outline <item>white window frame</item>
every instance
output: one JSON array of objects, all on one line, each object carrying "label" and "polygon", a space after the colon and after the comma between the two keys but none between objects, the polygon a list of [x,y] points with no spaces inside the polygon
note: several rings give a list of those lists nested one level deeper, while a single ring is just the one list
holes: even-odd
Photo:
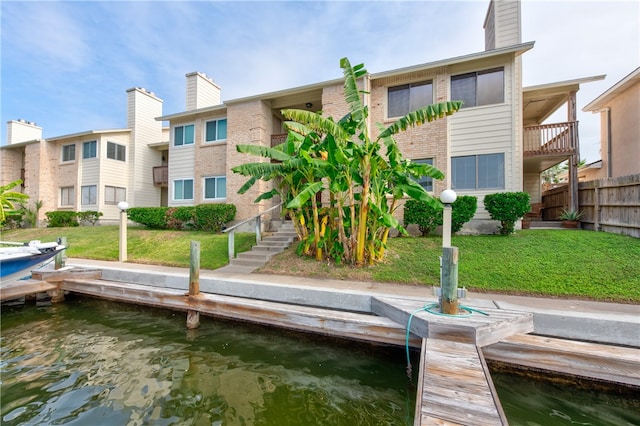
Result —
[{"label": "white window frame", "polygon": [[[107,151],[106,155],[108,159],[119,161],[126,162],[126,145],[120,144],[115,142],[107,141]],[[113,151],[113,156],[110,156],[110,151]],[[112,147],[113,145],[113,149],[109,149]]]},{"label": "white window frame", "polygon": [[63,145],[61,149],[61,161],[64,162],[71,162],[75,161],[76,157],[76,143],[72,144]]},{"label": "white window frame", "polygon": [[126,188],[113,186],[105,185],[105,195],[104,204],[109,205],[117,205],[121,201],[126,201]]},{"label": "white window frame", "polygon": [[[221,200],[226,199],[226,176],[222,175],[218,176],[208,176],[203,178],[203,200]],[[207,181],[213,179],[215,191],[215,197],[207,197],[206,194],[207,185]],[[218,180],[222,180],[220,179],[224,179],[224,183],[225,193],[223,197],[218,196]]]},{"label": "white window frame", "polygon": [[[506,175],[506,166],[505,164],[506,156],[504,152],[494,153],[471,155],[457,156],[451,158],[451,179],[452,189],[463,190],[496,190],[505,189]],[[468,159],[475,158],[474,187],[465,187],[459,185],[456,181],[457,166],[454,165],[454,159]],[[484,185],[480,186],[479,182],[483,180],[488,180],[488,177],[495,168],[493,165],[482,166],[482,160],[487,160],[491,156],[502,156],[501,166],[503,167],[499,171],[500,176],[498,178],[499,182],[495,185]]]},{"label": "white window frame", "polygon": [[97,205],[97,185],[85,185],[81,187],[81,205],[85,206],[88,205]]},{"label": "white window frame", "polygon": [[[433,104],[434,90],[434,85],[432,80],[423,80],[423,81],[401,84],[402,85],[389,86],[387,89],[386,105],[387,107],[387,118],[391,118],[402,117],[411,112],[428,105]],[[408,110],[403,112],[402,114],[396,114],[392,115],[390,109],[390,103],[389,98],[390,92],[395,91],[399,91],[406,87],[409,93],[409,95],[408,102],[409,100]],[[427,101],[427,103],[423,105],[417,102],[417,99],[412,99],[412,88],[415,88],[427,85],[431,87],[431,99]]]},{"label": "white window frame", "polygon": [[[183,179],[176,179],[172,181],[172,188],[173,186],[172,197],[173,201],[187,201],[194,200],[194,178],[185,178]],[[188,181],[192,182],[191,183],[191,198],[184,198],[184,183]],[[178,184],[182,185],[182,192],[183,198],[177,198],[176,190]]]},{"label": "white window frame", "polygon": [[[185,124],[173,127],[171,137],[173,140],[173,147],[180,147],[192,145],[195,143],[195,124]],[[192,140],[189,142],[185,142],[185,137],[186,133],[184,128],[191,127],[193,134]],[[176,132],[180,127],[182,130],[182,139],[179,144],[176,136]]]},{"label": "white window frame", "polygon": [[[97,158],[98,154],[97,140],[92,140],[94,141],[89,141],[83,142],[82,147],[82,156],[83,160]],[[90,145],[93,145],[93,149],[92,156],[87,156],[86,153],[86,147]]]},{"label": "white window frame", "polygon": [[67,187],[60,187],[60,194],[59,205],[62,207],[73,207],[75,204],[75,189],[72,185]]},{"label": "white window frame", "polygon": [[[209,120],[205,122],[204,127],[204,143],[210,143],[223,142],[227,140],[228,132],[227,122],[227,118],[218,118],[220,119]],[[216,123],[215,128],[216,138],[209,140],[208,137],[208,127],[209,123]],[[219,132],[220,122],[225,121],[225,138],[218,138]]]}]

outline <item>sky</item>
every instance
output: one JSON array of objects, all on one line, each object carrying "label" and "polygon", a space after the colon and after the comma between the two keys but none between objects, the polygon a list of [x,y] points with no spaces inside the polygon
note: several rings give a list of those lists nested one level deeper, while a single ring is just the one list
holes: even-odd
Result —
[{"label": "sky", "polygon": [[[222,87],[222,101],[341,78],[339,59],[346,56],[352,64],[363,63],[369,72],[375,73],[484,51],[484,22],[489,0],[459,1],[134,1],[0,1],[1,25],[1,145],[6,144],[6,122],[23,118],[42,127],[45,138],[87,131],[126,127],[126,89],[144,86],[163,100],[163,115],[185,111],[185,74],[196,71],[205,73]],[[583,113],[581,109],[640,65],[640,0],[554,1],[522,0],[522,42],[535,41],[535,47],[523,55],[523,84],[530,86],[606,74],[605,80],[582,85],[577,98],[582,158],[590,162],[600,159],[599,114]],[[550,121],[566,121],[566,107]]]}]

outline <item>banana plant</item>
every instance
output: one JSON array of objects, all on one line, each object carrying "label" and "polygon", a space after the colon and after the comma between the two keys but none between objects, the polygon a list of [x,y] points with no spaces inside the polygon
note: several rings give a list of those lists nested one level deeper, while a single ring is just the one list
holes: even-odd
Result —
[{"label": "banana plant", "polygon": [[22,180],[19,179],[6,185],[0,187],[0,224],[4,224],[7,216],[19,212],[15,205],[26,202],[29,198],[29,196],[25,194],[10,190],[19,185],[22,184]]},{"label": "banana plant", "polygon": [[[314,253],[316,260],[330,259],[360,266],[382,259],[390,229],[395,228],[402,232],[406,232],[394,215],[399,201],[407,196],[435,205],[440,204],[415,181],[421,176],[429,176],[435,179],[443,179],[443,174],[433,166],[405,161],[393,136],[408,129],[450,115],[459,110],[462,102],[456,101],[434,104],[411,112],[386,128],[379,126],[377,138],[372,139],[369,134],[368,108],[362,101],[363,92],[358,87],[358,80],[368,74],[363,65],[352,66],[346,57],[339,62],[344,74],[344,95],[349,112],[338,121],[313,112],[291,109],[283,110],[282,114],[288,121],[284,123],[289,135],[285,143],[273,148],[238,145],[239,152],[251,153],[276,160],[281,163],[252,163],[239,166],[231,169],[250,178],[240,191],[245,191],[257,181],[275,179],[279,182],[272,191],[260,195],[257,201],[280,195],[292,217],[297,218],[296,229],[300,227],[301,253]],[[330,206],[319,206],[315,198],[320,191],[328,192]],[[379,152],[386,147],[386,154]]]}]

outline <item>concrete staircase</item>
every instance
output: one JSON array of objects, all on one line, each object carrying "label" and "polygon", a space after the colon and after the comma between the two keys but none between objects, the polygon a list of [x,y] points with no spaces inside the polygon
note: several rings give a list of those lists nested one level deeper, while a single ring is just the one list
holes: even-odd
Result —
[{"label": "concrete staircase", "polygon": [[270,236],[265,237],[248,252],[239,253],[235,259],[231,259],[228,265],[218,269],[219,272],[238,273],[250,273],[265,265],[272,257],[284,251],[296,240],[297,236],[291,221],[283,221],[278,230]]},{"label": "concrete staircase", "polygon": [[536,220],[532,220],[530,223],[530,229],[563,229],[562,221],[548,221]]}]

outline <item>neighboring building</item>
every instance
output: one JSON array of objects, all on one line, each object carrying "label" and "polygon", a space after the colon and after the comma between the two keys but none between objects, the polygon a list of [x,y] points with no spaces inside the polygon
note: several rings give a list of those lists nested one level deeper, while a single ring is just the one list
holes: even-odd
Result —
[{"label": "neighboring building", "polygon": [[23,179],[22,191],[30,196],[30,208],[37,201],[42,201],[39,220],[43,220],[47,211],[60,210],[83,211],[99,211],[104,214],[103,221],[116,221],[118,216],[117,202],[125,200],[136,206],[157,206],[161,204],[160,189],[153,185],[152,166],[162,166],[162,153],[152,146],[166,139],[169,135],[155,119],[162,111],[162,101],[152,93],[140,88],[127,89],[128,108],[126,129],[92,130],[42,140],[42,129],[32,122],[17,120],[8,121],[7,134],[7,145],[1,147],[2,185],[17,179]]},{"label": "neighboring building", "polygon": [[600,113],[601,120],[601,165],[600,172],[591,179],[625,176],[640,173],[640,66],[583,108],[583,112],[590,111],[594,113]]},{"label": "neighboring building", "polygon": [[[481,204],[485,194],[502,191],[529,191],[533,203],[541,200],[541,172],[567,159],[579,157],[575,96],[580,84],[603,78],[603,76],[523,88],[521,55],[533,48],[533,42],[521,43],[520,1],[514,0],[491,0],[484,24],[486,50],[477,53],[394,70],[365,75],[360,82],[367,92],[364,99],[370,110],[369,133],[375,138],[378,122],[387,125],[414,108],[446,100],[464,100],[465,104],[458,113],[397,135],[396,139],[405,158],[432,163],[447,176],[443,182],[421,181],[425,188],[437,195],[447,187],[461,194],[479,196],[479,210],[469,228],[491,233],[497,227]],[[237,220],[247,219],[270,208],[275,201],[253,202],[259,194],[271,189],[271,183],[259,182],[243,196],[237,192],[247,179],[230,171],[242,163],[268,160],[238,153],[235,146],[242,144],[272,146],[284,140],[281,109],[292,108],[322,111],[325,116],[341,117],[348,111],[342,92],[342,79],[222,102],[220,98],[220,87],[204,74],[196,72],[186,75],[186,111],[162,115],[160,100],[156,98],[155,108],[135,108],[130,105],[128,129],[66,136],[42,141],[36,129],[16,140],[23,143],[2,147],[3,163],[10,153],[25,170],[31,170],[25,158],[33,154],[21,146],[37,145],[43,157],[50,158],[45,175],[58,187],[28,178],[24,191],[42,199],[46,191],[48,209],[69,208],[104,211],[106,219],[116,218],[113,204],[105,204],[103,194],[106,185],[125,188],[127,201],[133,206],[165,205],[176,206],[223,202],[237,205]],[[64,147],[74,143],[79,154],[86,141],[98,140],[99,162],[88,170],[80,156],[69,168],[63,168]],[[116,161],[107,163],[105,143],[118,142],[127,149],[126,167]],[[544,124],[544,120],[564,104],[568,104],[567,123]],[[85,209],[82,195],[92,191],[83,187],[96,185],[95,205]],[[2,175],[3,183],[20,174],[17,169]],[[18,133],[18,127],[11,121],[9,133]],[[71,196],[63,190],[72,187],[76,192]],[[169,123],[169,129],[161,129],[163,120]]]}]

